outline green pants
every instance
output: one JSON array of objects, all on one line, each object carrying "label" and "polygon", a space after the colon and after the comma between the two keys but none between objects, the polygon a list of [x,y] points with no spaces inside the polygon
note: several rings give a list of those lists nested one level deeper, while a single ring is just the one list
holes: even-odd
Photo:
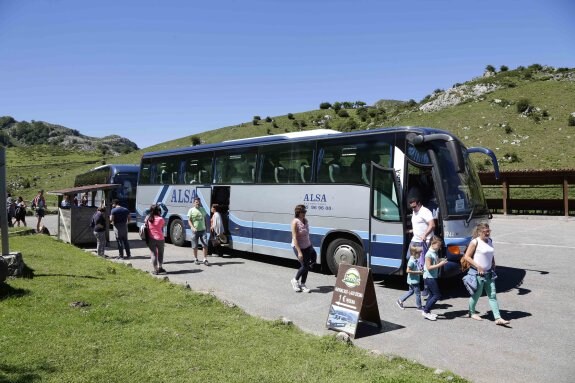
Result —
[{"label": "green pants", "polygon": [[495,320],[501,318],[498,304],[496,296],[496,290],[495,281],[491,277],[491,273],[489,272],[483,276],[477,275],[477,289],[474,294],[470,297],[469,304],[469,309],[470,315],[474,315],[476,305],[484,290],[486,291],[487,296],[489,300],[489,304],[493,313]]}]

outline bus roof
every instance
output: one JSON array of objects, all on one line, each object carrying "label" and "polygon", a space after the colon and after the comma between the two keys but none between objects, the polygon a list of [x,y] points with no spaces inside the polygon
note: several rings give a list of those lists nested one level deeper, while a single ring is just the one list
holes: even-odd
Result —
[{"label": "bus roof", "polygon": [[170,156],[189,153],[190,152],[202,152],[220,149],[239,149],[247,147],[264,145],[273,143],[305,141],[313,137],[317,139],[354,137],[366,136],[383,133],[406,132],[411,132],[423,134],[441,133],[452,134],[446,131],[434,128],[414,126],[400,126],[398,127],[392,127],[378,128],[353,132],[340,132],[328,129],[318,129],[299,132],[295,132],[266,136],[262,136],[224,141],[219,143],[205,144],[145,153],[142,158]]},{"label": "bus roof", "polygon": [[137,164],[104,164],[91,169],[87,172],[108,168],[113,168],[117,171],[124,172],[136,171],[135,172],[139,171],[139,165]]}]

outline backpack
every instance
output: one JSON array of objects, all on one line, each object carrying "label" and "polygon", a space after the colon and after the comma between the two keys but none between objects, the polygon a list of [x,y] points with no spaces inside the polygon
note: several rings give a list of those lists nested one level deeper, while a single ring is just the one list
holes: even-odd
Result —
[{"label": "backpack", "polygon": [[141,239],[147,243],[149,242],[149,234],[148,219],[146,216],[145,222],[139,229],[139,235]]}]

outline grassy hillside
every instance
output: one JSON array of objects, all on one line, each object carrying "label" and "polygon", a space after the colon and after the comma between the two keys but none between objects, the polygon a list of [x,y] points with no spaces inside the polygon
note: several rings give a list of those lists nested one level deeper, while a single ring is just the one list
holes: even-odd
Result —
[{"label": "grassy hillside", "polygon": [[[41,147],[32,149],[7,148],[8,176],[8,190],[29,199],[35,194],[38,188],[49,190],[72,186],[75,175],[102,163],[138,163],[143,152],[174,148],[192,145],[193,140],[199,140],[203,143],[213,143],[225,140],[321,128],[349,131],[385,126],[421,125],[452,131],[468,146],[485,146],[495,151],[502,170],[533,169],[564,169],[575,168],[575,146],[571,144],[575,137],[575,127],[568,124],[570,114],[575,112],[575,69],[557,69],[535,65],[529,67],[497,73],[471,80],[447,90],[437,90],[418,103],[412,100],[405,102],[390,100],[380,100],[372,107],[334,109],[335,101],[331,108],[269,117],[263,115],[260,121],[251,121],[165,142],[128,154],[115,157],[104,157],[98,152],[77,152]],[[491,170],[490,166],[482,156],[477,156],[477,168]],[[482,87],[497,90],[477,95],[473,90]],[[457,103],[443,102],[454,95],[462,95]],[[522,105],[528,109],[521,114],[517,108]]]}]

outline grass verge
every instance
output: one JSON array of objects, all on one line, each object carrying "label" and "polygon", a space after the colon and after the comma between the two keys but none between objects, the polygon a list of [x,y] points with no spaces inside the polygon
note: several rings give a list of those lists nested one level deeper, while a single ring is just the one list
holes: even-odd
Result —
[{"label": "grass verge", "polygon": [[[367,351],[340,343],[332,336],[319,337],[307,334],[292,326],[276,321],[266,321],[249,316],[239,309],[226,306],[212,296],[193,292],[183,287],[152,278],[144,272],[102,260],[74,247],[45,236],[11,237],[11,249],[21,252],[27,265],[34,270],[34,279],[10,279],[7,284],[0,284],[0,382],[292,382],[296,381],[313,382],[347,381],[370,382],[439,382],[444,381],[461,382],[465,380],[448,373],[435,374],[433,370],[400,358],[370,355]],[[74,302],[84,302],[86,306],[70,305]]]}]

